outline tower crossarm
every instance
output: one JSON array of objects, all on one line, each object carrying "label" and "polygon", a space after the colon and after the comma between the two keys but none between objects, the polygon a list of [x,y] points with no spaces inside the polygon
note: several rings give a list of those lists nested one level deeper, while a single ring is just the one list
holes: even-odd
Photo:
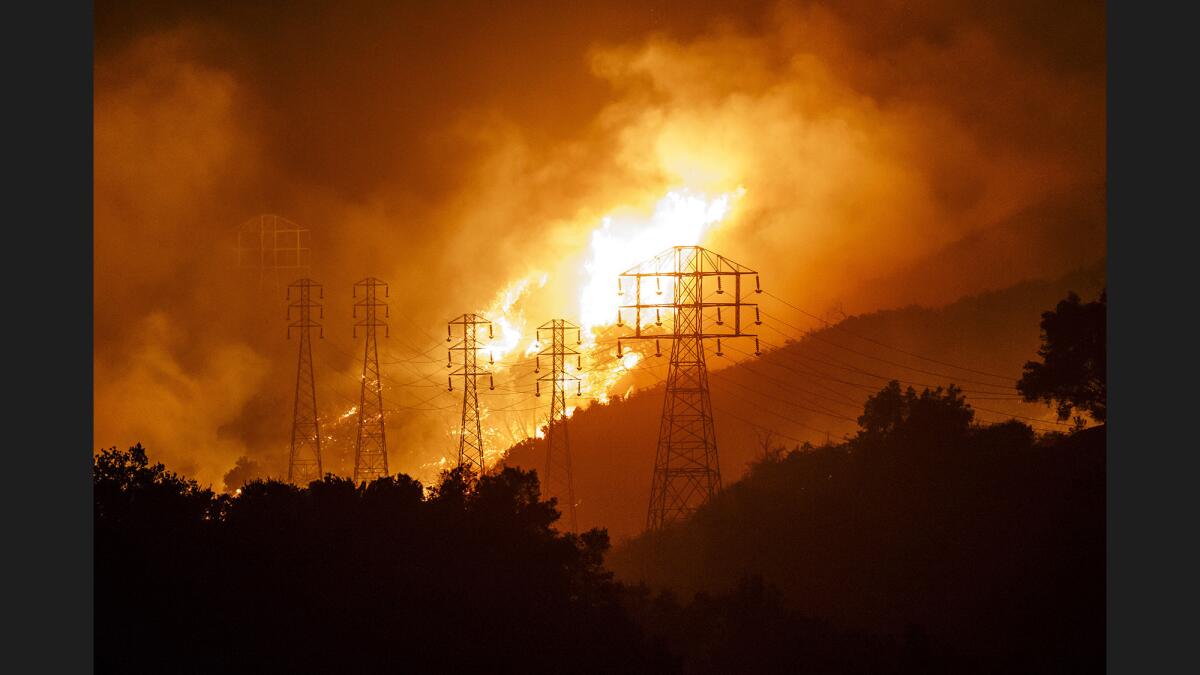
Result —
[{"label": "tower crossarm", "polygon": [[655,340],[656,355],[662,355],[661,341],[669,341],[671,362],[667,377],[647,518],[647,530],[656,530],[689,516],[698,506],[721,490],[721,477],[705,358],[705,340],[715,340],[719,356],[723,338],[754,338],[756,355],[759,351],[758,337],[750,326],[762,324],[758,304],[746,300],[751,293],[762,293],[757,271],[699,246],[678,246],[666,250],[618,275],[618,292],[624,301],[618,308],[617,324],[630,330],[617,338],[617,357],[623,356],[625,340]]},{"label": "tower crossarm", "polygon": [[754,270],[699,246],[679,246],[667,250],[619,275],[617,292],[625,301],[618,307],[617,326],[630,328],[632,332],[619,336],[617,346],[618,359],[623,355],[623,342],[630,340],[717,340],[720,354],[720,339],[755,338],[755,353],[759,353],[758,336],[751,327],[762,324],[759,305],[746,299],[753,294],[762,293],[758,273]]}]

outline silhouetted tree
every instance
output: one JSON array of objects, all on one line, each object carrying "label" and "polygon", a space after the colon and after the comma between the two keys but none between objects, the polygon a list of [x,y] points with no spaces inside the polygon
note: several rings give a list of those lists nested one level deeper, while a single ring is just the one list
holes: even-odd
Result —
[{"label": "silhouetted tree", "polygon": [[1040,325],[1042,344],[1038,352],[1042,362],[1029,361],[1024,365],[1024,373],[1016,386],[1026,401],[1042,401],[1056,409],[1059,420],[1069,419],[1074,410],[1086,411],[1095,421],[1103,423],[1106,418],[1106,290],[1102,290],[1097,301],[1083,303],[1075,293],[1071,293],[1052,310],[1043,313]]},{"label": "silhouetted tree", "polygon": [[97,524],[146,527],[161,524],[197,523],[211,518],[223,503],[212,491],[169,471],[160,463],[151,464],[144,448],[139,443],[127,451],[118,451],[115,447],[102,451],[94,457],[93,473],[94,515]]},{"label": "silhouetted tree", "polygon": [[620,589],[602,563],[610,542],[603,529],[564,535],[553,527],[559,515],[551,502],[540,499],[537,474],[509,468],[482,477],[457,468],[428,490],[408,476],[385,477],[362,486],[330,474],[302,488],[272,480],[247,482],[237,497],[217,495],[150,462],[140,445],[127,451],[107,450],[95,456],[94,481],[96,549],[96,672],[144,673],[281,672],[463,672],[588,673],[675,672],[673,661],[638,629],[620,603]]},{"label": "silhouetted tree", "polygon": [[902,448],[910,451],[927,449],[931,446],[939,446],[964,436],[970,427],[975,413],[961,396],[961,390],[952,384],[948,388],[924,389],[919,395],[911,386],[902,391],[898,381],[893,380],[865,401],[863,414],[858,418],[860,430],[854,442],[855,447],[861,449]]}]

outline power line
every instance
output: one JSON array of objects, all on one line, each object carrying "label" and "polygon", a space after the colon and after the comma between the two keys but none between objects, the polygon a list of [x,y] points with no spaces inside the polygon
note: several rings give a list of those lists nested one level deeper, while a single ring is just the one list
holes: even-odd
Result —
[{"label": "power line", "polygon": [[937,364],[1008,381],[1015,381],[1009,376],[1001,375],[963,366],[929,357],[884,343],[880,341],[854,333],[839,324],[832,323],[807,311],[768,291],[764,291],[765,294],[779,301],[786,306],[824,324],[828,327],[837,329],[854,337],[909,356]]},{"label": "power line", "polygon": [[[769,325],[769,327],[786,338],[810,338],[834,346],[862,357],[874,360],[900,368],[917,372],[946,378],[951,381],[967,383],[1009,391],[1015,390],[1013,386],[1004,385],[961,378],[953,375],[916,368],[861,352],[844,346],[821,337],[819,333],[809,332],[802,336],[791,335]],[[778,322],[799,331],[800,329],[764,311],[763,314]],[[833,358],[823,354],[827,358]]]},{"label": "power line", "polygon": [[[971,403],[972,409],[1001,416],[1005,420],[1014,418],[1024,420],[1043,425],[1051,424],[1061,426],[1071,426],[1066,423],[1041,419],[1014,413],[1009,413],[979,406]],[[785,369],[802,374],[830,380],[875,394],[879,391],[867,385],[842,380],[825,374],[805,372],[791,368],[784,364],[773,364]],[[966,398],[968,402],[976,400],[1010,400],[1014,402],[1021,402],[1019,398],[1007,399],[992,398],[970,394],[970,390],[960,390],[967,394]],[[773,348],[767,355],[791,356],[783,348],[764,342],[769,347]],[[888,378],[872,373],[871,376],[889,380],[894,380],[906,384],[929,387],[930,385],[909,382],[895,378]],[[734,349],[740,353],[749,356],[746,352]],[[1043,427],[1047,430],[1051,430],[1055,427]]]},{"label": "power line", "polygon": [[[732,363],[759,377],[775,383],[781,387],[791,389],[812,396],[820,398],[855,409],[861,408],[861,402],[855,402],[843,397],[828,396],[807,390],[791,382],[762,373],[751,368],[748,360],[736,361],[730,357],[724,357]],[[753,357],[750,353],[730,347],[736,352],[748,357]]]},{"label": "power line", "polygon": [[[903,384],[928,388],[936,388],[945,385],[914,381],[888,375],[884,375],[863,369],[840,361],[819,352],[817,354],[830,360],[826,361],[797,351],[789,350],[782,346],[765,341],[762,342],[785,358],[801,359],[811,361],[885,381],[895,380]],[[998,392],[959,387],[955,386],[961,391],[965,393],[981,394],[989,396],[997,396]],[[860,383],[846,383],[854,386],[871,388]],[[1012,400],[1019,400],[1019,396],[1014,395]]]},{"label": "power line", "polygon": [[[391,384],[394,388],[389,388],[388,391],[399,392],[409,388],[418,387],[426,387],[422,384],[412,384],[399,382],[384,374],[380,371],[380,375],[381,379]],[[360,379],[348,374],[337,368],[327,359],[322,357],[322,362],[327,370],[341,376],[344,376],[346,382],[354,382],[355,387],[360,386]],[[437,384],[437,391],[434,396],[428,400],[447,393],[445,388]],[[334,348],[339,353],[344,354],[346,353]],[[351,400],[343,396],[347,400]]]},{"label": "power line", "polygon": [[[731,380],[730,383],[742,389],[757,395],[777,401],[797,408],[805,411],[830,417],[841,420],[852,422],[858,422],[854,418],[808,407],[787,399],[764,392]],[[804,426],[808,426],[803,423],[796,420],[790,420],[795,423]],[[769,412],[773,412],[764,408],[763,410]]]},{"label": "power line", "polygon": [[[743,422],[744,423],[756,428],[773,433],[798,443],[804,443],[804,440],[783,433],[771,428],[766,427],[751,421],[731,411],[721,408],[717,405],[716,409],[720,410],[722,415],[727,415]],[[829,433],[825,430],[819,430],[797,422],[793,422],[799,425],[820,433]]]}]

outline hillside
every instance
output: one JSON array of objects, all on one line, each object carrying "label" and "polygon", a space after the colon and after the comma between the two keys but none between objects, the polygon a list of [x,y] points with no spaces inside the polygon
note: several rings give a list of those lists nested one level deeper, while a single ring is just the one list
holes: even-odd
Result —
[{"label": "hillside", "polygon": [[1096,672],[1103,669],[1105,562],[1105,428],[1099,427],[1035,443],[1014,424],[958,432],[936,429],[917,440],[903,439],[868,448],[855,443],[798,452],[757,465],[750,475],[701,508],[690,521],[655,538],[642,537],[615,551],[608,562],[620,579],[670,589],[686,598],[697,592],[727,592],[755,575],[778,587],[787,606],[804,615],[842,627],[900,635],[915,628],[928,637],[931,649],[956,664],[949,672]]},{"label": "hillside", "polygon": [[[1017,402],[1012,386],[1026,361],[1034,358],[1039,344],[1039,315],[1072,290],[1086,298],[1095,296],[1104,284],[1105,268],[1103,262],[1059,279],[1027,282],[999,291],[968,297],[941,308],[906,307],[846,318],[830,327],[767,294],[758,297],[763,309],[762,356],[752,357],[753,344],[726,344],[723,358],[709,350],[710,384],[724,485],[729,486],[746,474],[748,464],[762,454],[763,442],[791,447],[837,441],[855,430],[864,399],[892,378],[915,386],[956,384],[962,387],[980,422],[997,422],[1015,414],[1047,422],[1030,422],[1039,430],[1061,429],[1046,407]],[[606,527],[617,543],[638,533],[644,526],[663,392],[661,384],[634,392],[630,397],[576,411],[569,424],[579,528]],[[545,459],[544,441],[530,440],[510,449],[505,464],[542,470]],[[663,378],[668,358],[648,359],[645,371]]]}]

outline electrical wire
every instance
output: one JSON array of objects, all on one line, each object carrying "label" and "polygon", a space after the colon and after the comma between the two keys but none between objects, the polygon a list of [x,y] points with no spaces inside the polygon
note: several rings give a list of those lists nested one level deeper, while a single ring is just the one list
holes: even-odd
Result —
[{"label": "electrical wire", "polygon": [[837,329],[861,340],[916,358],[941,365],[982,375],[1015,382],[1014,378],[964,366],[926,356],[910,351],[852,332],[839,324],[834,324],[803,309],[768,291],[763,291],[764,294],[777,300],[786,306],[806,316],[822,323],[828,327]]}]

